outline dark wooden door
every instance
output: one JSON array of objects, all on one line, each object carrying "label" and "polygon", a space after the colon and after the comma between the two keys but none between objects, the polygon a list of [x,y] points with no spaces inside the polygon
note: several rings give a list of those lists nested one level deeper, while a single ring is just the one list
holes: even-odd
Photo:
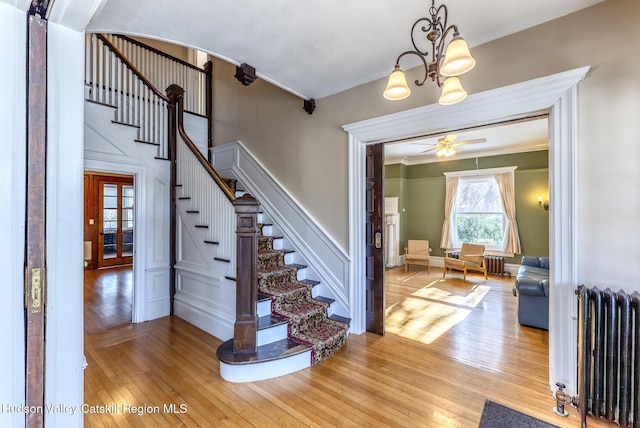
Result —
[{"label": "dark wooden door", "polygon": [[384,334],[384,291],[383,240],[383,194],[384,164],[384,147],[381,143],[367,146],[366,161],[366,199],[365,203],[366,215],[366,230],[365,234],[366,244],[366,262],[365,266],[366,278],[366,301],[365,305],[366,315],[366,331],[382,335]]}]

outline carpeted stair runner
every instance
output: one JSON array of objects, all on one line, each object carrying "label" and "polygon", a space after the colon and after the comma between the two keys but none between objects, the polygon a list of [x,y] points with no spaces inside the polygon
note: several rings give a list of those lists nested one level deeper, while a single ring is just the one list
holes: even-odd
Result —
[{"label": "carpeted stair runner", "polygon": [[312,347],[312,365],[326,359],[339,349],[346,341],[348,324],[331,319],[327,315],[328,304],[313,298],[311,291],[316,282],[310,281],[301,281],[297,280],[298,265],[286,265],[284,257],[288,250],[274,250],[273,245],[274,236],[264,236],[262,232],[263,225],[259,225],[258,268],[258,291],[272,298],[272,313],[288,319],[288,336],[292,340]]}]

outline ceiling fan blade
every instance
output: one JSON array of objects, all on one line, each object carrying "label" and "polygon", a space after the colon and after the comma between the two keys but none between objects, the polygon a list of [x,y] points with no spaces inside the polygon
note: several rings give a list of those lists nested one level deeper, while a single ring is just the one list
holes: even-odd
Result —
[{"label": "ceiling fan blade", "polygon": [[419,152],[419,154],[426,153],[427,153],[434,150],[439,149],[438,145],[424,151]]},{"label": "ceiling fan blade", "polygon": [[439,142],[447,143],[451,143],[454,142],[457,137],[457,134],[449,134],[444,137],[440,139],[439,138]]},{"label": "ceiling fan blade", "polygon": [[487,141],[486,138],[478,138],[480,139],[475,139],[460,141],[456,142],[455,144],[461,145],[463,144],[467,144],[482,143]]}]

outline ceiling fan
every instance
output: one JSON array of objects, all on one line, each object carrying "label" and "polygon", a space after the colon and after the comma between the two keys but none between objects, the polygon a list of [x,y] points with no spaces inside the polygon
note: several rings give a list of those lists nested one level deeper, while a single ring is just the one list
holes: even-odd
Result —
[{"label": "ceiling fan", "polygon": [[[441,138],[440,138],[436,144],[430,144],[434,146],[433,147],[419,153],[427,153],[431,151],[436,150],[436,155],[442,157],[447,157],[451,156],[456,153],[454,146],[478,143],[486,142],[486,138],[473,139],[460,141],[456,141],[457,134],[449,134]],[[417,144],[426,144],[424,143],[414,143]]]}]

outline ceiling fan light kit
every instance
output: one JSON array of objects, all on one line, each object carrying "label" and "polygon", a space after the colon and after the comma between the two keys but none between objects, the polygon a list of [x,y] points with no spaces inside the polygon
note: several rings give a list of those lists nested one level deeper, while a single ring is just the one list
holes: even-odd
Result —
[{"label": "ceiling fan light kit", "polygon": [[[460,35],[457,26],[447,24],[448,14],[446,5],[435,6],[435,0],[432,0],[432,5],[429,10],[430,17],[424,17],[417,20],[413,25],[411,31],[411,39],[414,49],[401,53],[397,58],[394,69],[389,78],[387,86],[383,93],[384,97],[389,100],[400,100],[408,97],[411,92],[403,72],[399,65],[401,58],[407,55],[415,55],[421,60],[424,66],[425,74],[423,80],[414,80],[415,86],[422,86],[429,78],[442,88],[442,93],[438,102],[443,105],[450,105],[464,100],[467,94],[457,77],[473,69],[476,63],[470,53],[468,45]],[[420,50],[415,36],[426,32],[426,39],[431,45],[431,61],[427,62],[428,49]],[[452,39],[447,46],[445,42],[449,35],[452,35]]]}]

